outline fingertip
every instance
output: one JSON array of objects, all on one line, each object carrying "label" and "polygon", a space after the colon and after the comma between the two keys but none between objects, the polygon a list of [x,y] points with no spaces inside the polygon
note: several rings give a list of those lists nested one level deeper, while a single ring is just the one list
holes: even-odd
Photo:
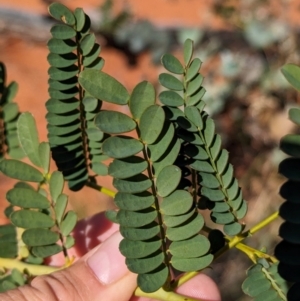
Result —
[{"label": "fingertip", "polygon": [[176,292],[191,297],[200,299],[204,301],[221,301],[221,297],[220,292],[216,284],[211,278],[204,274],[199,274],[193,278],[176,289]]}]

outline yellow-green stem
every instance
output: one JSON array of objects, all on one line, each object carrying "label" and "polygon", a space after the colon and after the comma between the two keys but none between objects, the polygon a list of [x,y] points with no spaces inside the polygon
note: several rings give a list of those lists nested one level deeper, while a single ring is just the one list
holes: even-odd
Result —
[{"label": "yellow-green stem", "polygon": [[113,198],[115,197],[116,192],[113,191],[107,188],[101,186],[97,184],[90,181],[87,181],[85,184],[86,186],[94,189],[102,193],[104,193],[104,194]]}]

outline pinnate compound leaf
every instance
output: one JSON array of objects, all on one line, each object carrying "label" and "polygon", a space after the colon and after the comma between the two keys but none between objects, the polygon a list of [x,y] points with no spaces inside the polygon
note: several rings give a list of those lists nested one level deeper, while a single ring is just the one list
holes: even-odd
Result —
[{"label": "pinnate compound leaf", "polygon": [[102,147],[103,153],[107,155],[112,158],[120,159],[129,157],[135,155],[140,152],[144,148],[143,144],[139,141],[133,138],[124,136],[115,136],[109,138],[105,140]]},{"label": "pinnate compound leaf", "polygon": [[169,72],[178,74],[182,74],[184,73],[184,69],[179,60],[171,54],[164,54],[162,57],[161,61],[163,65]]},{"label": "pinnate compound leaf", "polygon": [[43,175],[40,171],[29,165],[23,162],[17,160],[11,159],[5,159],[0,162],[0,169],[3,173],[9,177],[23,181],[36,182],[42,182],[44,179]]},{"label": "pinnate compound leaf", "polygon": [[204,255],[206,256],[195,258],[183,258],[175,256],[171,257],[171,262],[172,266],[178,270],[185,272],[190,272],[204,269],[205,268],[210,265],[213,260],[213,255],[211,254]]},{"label": "pinnate compound leaf", "polygon": [[61,223],[62,218],[66,209],[68,201],[68,196],[64,194],[60,194],[57,198],[54,207],[56,218],[56,220],[59,222],[57,223]]},{"label": "pinnate compound leaf", "polygon": [[46,209],[50,207],[50,205],[48,199],[39,193],[31,189],[25,188],[13,188],[7,192],[6,197],[7,199],[12,205],[21,207],[22,208],[27,208]]},{"label": "pinnate compound leaf", "polygon": [[159,268],[152,272],[144,274],[139,274],[137,278],[137,283],[138,285],[144,292],[149,293],[153,292],[157,290],[163,286],[167,279],[169,274],[169,270],[164,264],[159,267]]},{"label": "pinnate compound leaf", "polygon": [[25,244],[29,246],[41,246],[48,245],[56,243],[59,239],[59,234],[48,229],[40,228],[35,228],[31,229],[28,229],[24,231],[22,235],[22,239]]},{"label": "pinnate compound leaf", "polygon": [[50,194],[53,201],[56,202],[57,199],[60,194],[62,193],[64,185],[64,180],[63,175],[62,173],[58,171],[54,171],[51,175],[51,177],[49,183]]},{"label": "pinnate compound leaf", "polygon": [[193,201],[192,197],[190,193],[184,190],[176,190],[168,196],[164,198],[161,204],[160,209],[163,215],[179,215],[184,214],[190,210],[192,206],[193,202]]},{"label": "pinnate compound leaf", "polygon": [[133,89],[130,99],[129,104],[130,111],[132,115],[135,120],[139,120],[144,111],[150,106],[155,104],[155,90],[152,84],[146,81],[144,81],[140,83]]},{"label": "pinnate compound leaf", "polygon": [[13,212],[10,216],[11,222],[16,226],[22,228],[48,228],[53,227],[55,223],[53,219],[49,216],[43,213],[35,211],[27,210],[20,210]]},{"label": "pinnate compound leaf", "polygon": [[32,114],[28,112],[24,112],[26,113],[22,113],[18,119],[17,125],[18,131],[18,135],[20,143],[25,153],[33,164],[40,167],[41,165],[39,154],[39,141],[37,129],[35,120]]},{"label": "pinnate compound leaf", "polygon": [[125,87],[113,77],[101,71],[96,70],[92,69],[85,69],[80,73],[79,78],[79,82],[82,87],[91,95],[99,99],[112,103],[123,105],[127,104],[129,100],[129,94]]},{"label": "pinnate compound leaf", "polygon": [[125,114],[122,113],[117,111],[107,111],[103,110],[96,115],[95,122],[96,126],[101,130],[106,133],[113,134],[119,134],[129,132],[135,129],[136,128],[136,124],[134,120]]},{"label": "pinnate compound leaf", "polygon": [[294,64],[286,64],[281,70],[283,74],[286,79],[295,89],[300,90],[300,67]]},{"label": "pinnate compound leaf", "polygon": [[69,25],[75,25],[76,20],[73,14],[67,7],[62,4],[58,3],[52,3],[48,8],[48,10],[51,16],[56,19],[56,20],[61,21]]},{"label": "pinnate compound leaf", "polygon": [[68,212],[63,219],[60,225],[60,228],[61,232],[64,236],[68,236],[73,230],[77,222],[77,214],[73,211],[68,211]]},{"label": "pinnate compound leaf", "polygon": [[153,105],[151,106],[150,106],[145,110],[141,116],[139,125],[140,133],[142,140],[147,144],[153,144],[156,140],[160,134],[163,128],[165,118],[165,114],[163,109],[159,106],[157,105]]},{"label": "pinnate compound leaf", "polygon": [[62,251],[62,247],[56,244],[52,244],[52,245],[41,246],[33,247],[31,251],[36,257],[40,257],[43,258],[51,256],[56,254]]},{"label": "pinnate compound leaf", "polygon": [[41,164],[41,166],[43,169],[45,174],[47,174],[49,171],[50,162],[51,156],[50,151],[50,147],[49,143],[45,142],[43,142],[39,144],[39,146],[38,151]]},{"label": "pinnate compound leaf", "polygon": [[181,178],[182,173],[180,168],[174,165],[172,165],[164,167],[158,175],[156,183],[157,188],[157,192],[161,197],[165,197],[167,196],[175,190],[179,183]]}]

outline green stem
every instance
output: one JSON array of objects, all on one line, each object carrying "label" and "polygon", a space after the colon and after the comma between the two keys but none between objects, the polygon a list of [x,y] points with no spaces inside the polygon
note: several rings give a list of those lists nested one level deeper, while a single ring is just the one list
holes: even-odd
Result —
[{"label": "green stem", "polygon": [[43,275],[52,273],[53,272],[60,270],[66,267],[65,265],[61,267],[54,267],[42,265],[31,264],[22,262],[16,259],[2,258],[0,258],[0,266],[6,269],[16,269],[20,271],[22,274],[26,269],[31,275],[36,276]]},{"label": "green stem", "polygon": [[142,297],[146,297],[154,300],[171,301],[201,301],[200,299],[196,299],[179,294],[172,291],[167,291],[162,288],[152,293],[147,293],[143,292],[140,288],[137,288],[135,291],[135,296]]}]

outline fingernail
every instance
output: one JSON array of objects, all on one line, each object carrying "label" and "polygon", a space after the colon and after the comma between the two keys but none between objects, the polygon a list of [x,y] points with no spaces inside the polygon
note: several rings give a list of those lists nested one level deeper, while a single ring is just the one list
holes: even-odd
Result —
[{"label": "fingernail", "polygon": [[128,273],[127,267],[125,263],[125,259],[119,250],[119,244],[122,239],[121,233],[116,232],[109,238],[104,242],[101,245],[96,252],[91,255],[92,256],[87,259],[87,263],[102,284],[107,285],[112,283],[120,279]]}]

